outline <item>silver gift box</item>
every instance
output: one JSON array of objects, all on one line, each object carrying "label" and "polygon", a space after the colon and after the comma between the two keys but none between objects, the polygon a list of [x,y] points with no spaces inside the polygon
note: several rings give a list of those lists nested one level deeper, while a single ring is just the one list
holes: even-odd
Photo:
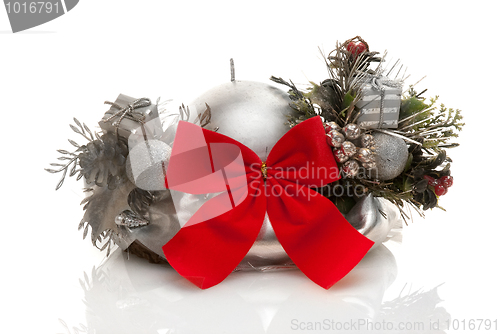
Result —
[{"label": "silver gift box", "polygon": [[362,96],[356,105],[360,110],[360,114],[357,121],[359,126],[366,129],[377,128],[397,128],[398,124],[401,100],[402,88],[399,83],[386,78],[374,79],[364,83],[360,87]]},{"label": "silver gift box", "polygon": [[[143,123],[156,122],[159,124],[153,127],[161,132],[161,122],[158,113],[157,105],[152,103],[150,106],[134,109],[134,113],[144,116]],[[140,123],[131,119],[125,118],[122,119],[118,128],[118,134],[126,139],[132,134],[135,134],[140,128]],[[105,121],[120,110],[114,106],[111,107],[104,115],[99,124],[102,130],[109,132],[115,132],[117,128],[114,123],[119,119],[119,115],[108,121]],[[138,99],[126,95],[120,94],[115,101],[118,106],[126,107]]]}]

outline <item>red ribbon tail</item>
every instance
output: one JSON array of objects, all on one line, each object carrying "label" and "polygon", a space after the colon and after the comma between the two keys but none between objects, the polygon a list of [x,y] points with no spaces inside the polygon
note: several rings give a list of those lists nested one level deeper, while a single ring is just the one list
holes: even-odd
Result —
[{"label": "red ribbon tail", "polygon": [[347,274],[357,265],[374,243],[353,228],[332,202],[320,194],[304,186],[285,181],[278,181],[271,179],[267,187],[280,187],[287,190],[281,197],[268,195],[268,212],[271,223],[278,239],[289,256],[304,274],[321,287],[328,289]]},{"label": "red ribbon tail", "polygon": [[[258,235],[264,218],[266,209],[265,196],[256,196],[256,190],[262,191],[262,184],[258,181],[258,186],[247,194],[246,198],[237,206],[221,215],[207,220],[199,219],[205,214],[204,211],[213,211],[215,206],[219,205],[223,206],[227,205],[227,198],[219,197],[226,194],[222,194],[205,203],[177,234],[163,247],[164,254],[171,265],[178,273],[202,289],[210,288],[224,280],[236,267],[248,252]],[[246,191],[245,188],[234,192],[233,196],[239,196],[238,192]]]}]

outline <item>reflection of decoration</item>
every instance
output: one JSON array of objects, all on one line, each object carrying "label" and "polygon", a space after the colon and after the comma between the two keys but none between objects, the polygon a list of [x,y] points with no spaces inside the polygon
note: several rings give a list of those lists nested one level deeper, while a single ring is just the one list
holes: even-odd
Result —
[{"label": "reflection of decoration", "polygon": [[[127,254],[113,253],[102,265],[82,275],[80,282],[83,292],[84,313],[73,315],[83,323],[90,333],[162,333],[167,328],[171,331],[184,333],[232,333],[236,327],[241,333],[281,333],[290,328],[292,319],[311,322],[327,320],[350,323],[351,319],[362,319],[374,323],[391,322],[395,329],[400,321],[413,323],[423,321],[427,327],[430,320],[444,324],[450,316],[438,296],[439,287],[428,290],[409,291],[408,287],[402,290],[400,295],[393,299],[387,299],[388,288],[394,284],[397,271],[395,258],[386,247],[379,247],[368,255],[345,278],[345,284],[337,284],[328,295],[313,285],[307,283],[306,279],[296,272],[271,272],[264,275],[237,274],[237,279],[228,280],[214,289],[200,291],[180,280],[174,271],[163,265],[150,265],[134,256],[128,258]],[[365,327],[356,330],[365,333]],[[165,285],[165,279],[173,283]]]},{"label": "reflection of decoration", "polygon": [[[187,284],[174,271],[163,265],[150,265],[134,256],[128,257],[126,253],[114,253],[101,265],[90,272],[84,274],[80,281],[83,291],[86,310],[83,321],[91,333],[162,333],[161,329],[169,328],[174,331],[190,333],[233,333],[235,328],[244,333],[282,333],[283,329],[290,328],[290,322],[294,315],[315,314],[319,317],[331,319],[374,318],[383,302],[384,293],[394,280],[397,270],[394,255],[385,247],[381,247],[368,254],[345,278],[346,282],[356,282],[356,284],[341,284],[333,287],[334,291],[326,299],[324,292],[313,284],[308,284],[307,279],[295,271],[269,272],[264,275],[255,275],[251,273],[235,273],[236,279],[227,280],[215,289],[204,290],[202,294],[193,285]],[[165,285],[165,279],[172,283]],[[246,326],[241,327],[242,320]]]},{"label": "reflection of decoration", "polygon": [[445,308],[439,305],[442,301],[438,294],[439,285],[428,291],[419,290],[411,292],[411,291],[406,292],[406,285],[398,297],[382,304],[379,314],[375,317],[374,321],[396,324],[413,324],[413,327],[408,329],[407,333],[416,332],[414,333],[430,332],[440,334],[445,334],[451,317]]}]

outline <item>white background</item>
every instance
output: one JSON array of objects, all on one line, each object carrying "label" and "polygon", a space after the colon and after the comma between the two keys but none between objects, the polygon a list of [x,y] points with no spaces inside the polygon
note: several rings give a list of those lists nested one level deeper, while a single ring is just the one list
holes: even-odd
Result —
[{"label": "white background", "polygon": [[[425,220],[417,219],[404,229],[404,243],[394,254],[398,261],[398,277],[387,293],[397,295],[405,282],[417,288],[430,289],[442,283],[439,294],[447,311],[456,319],[499,318],[498,235],[500,231],[498,213],[498,144],[499,109],[497,100],[498,58],[499,54],[497,6],[495,1],[471,1],[466,4],[449,1],[350,1],[200,2],[84,0],[67,14],[51,22],[24,32],[12,34],[5,11],[0,8],[0,106],[2,130],[1,151],[2,201],[1,283],[3,311],[0,327],[4,333],[53,333],[65,331],[57,319],[62,318],[71,326],[86,322],[79,279],[94,266],[98,266],[104,257],[77,229],[82,213],[79,203],[83,197],[80,184],[70,178],[58,192],[53,191],[59,178],[42,170],[57,158],[56,148],[71,149],[66,138],[76,138],[68,126],[74,116],[91,126],[95,126],[105,110],[104,100],[113,100],[121,93],[137,97],[175,99],[171,106],[190,101],[209,88],[229,80],[229,58],[235,58],[237,80],[267,81],[272,74],[301,84],[326,79],[326,72],[318,47],[328,53],[339,42],[360,34],[374,51],[389,50],[389,60],[401,59],[411,74],[408,85],[427,75],[417,88],[428,88],[427,96],[440,95],[440,101],[451,107],[462,109],[467,124],[459,139],[461,146],[448,152],[453,159],[454,186],[439,202],[447,211],[434,210],[427,212]],[[241,316],[240,326],[245,327],[245,317]]]}]

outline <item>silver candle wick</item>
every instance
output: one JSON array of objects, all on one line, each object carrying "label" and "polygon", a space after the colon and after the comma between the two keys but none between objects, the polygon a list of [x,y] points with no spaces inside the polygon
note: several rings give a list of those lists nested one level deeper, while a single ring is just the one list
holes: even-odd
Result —
[{"label": "silver candle wick", "polygon": [[230,64],[231,78],[231,82],[235,82],[235,75],[234,62],[232,58],[230,60]]}]

